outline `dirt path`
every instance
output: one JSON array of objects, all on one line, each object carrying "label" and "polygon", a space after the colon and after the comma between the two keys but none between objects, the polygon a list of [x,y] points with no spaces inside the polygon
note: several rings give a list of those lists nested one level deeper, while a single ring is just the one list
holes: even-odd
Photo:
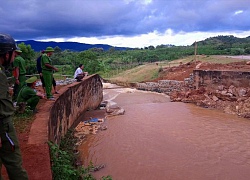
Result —
[{"label": "dirt path", "polygon": [[[28,174],[30,180],[48,180],[52,179],[52,176],[50,164],[50,158],[48,154],[49,150],[47,143],[37,143],[30,144],[29,141],[30,134],[30,130],[32,126],[32,122],[30,122],[30,123],[24,132],[21,132],[21,133],[17,131],[19,141],[21,152],[23,159],[23,166],[26,170]],[[2,170],[4,179],[8,179],[8,177],[5,169],[3,165]],[[46,102],[45,100],[41,100],[41,102],[39,102],[39,106],[43,107]],[[37,119],[37,116],[41,116],[38,113],[35,118]],[[37,126],[36,129],[39,130],[40,126]]]},{"label": "dirt path", "polygon": [[[50,161],[49,148],[47,143],[48,141],[47,133],[48,129],[48,120],[50,109],[54,101],[48,101],[45,99],[41,99],[37,107],[38,111],[35,115],[34,120],[30,122],[24,132],[17,132],[21,151],[23,159],[23,166],[26,170],[28,174],[30,180],[48,180],[52,179],[52,174],[51,170]],[[67,86],[57,86],[57,90],[58,90],[60,94],[54,94],[54,97],[57,99],[60,95],[62,93],[67,89]],[[8,179],[4,165],[2,169],[4,179]],[[41,87],[37,87],[37,91],[38,90],[42,91]]]},{"label": "dirt path", "polygon": [[[35,115],[35,119],[32,124],[30,124],[28,131],[20,134],[18,135],[21,148],[21,150],[23,158],[23,165],[27,172],[30,180],[40,180],[44,179],[48,180],[52,179],[52,176],[50,163],[49,148],[47,142],[47,136],[48,135],[44,134],[44,129],[46,133],[47,131],[47,123],[49,108],[50,108],[53,102],[49,102],[44,99],[43,99],[39,101],[38,110],[39,112]],[[34,141],[32,140],[34,135],[40,139],[38,141]],[[48,107],[48,103],[51,105],[49,106]],[[31,132],[36,132],[35,134]]]}]

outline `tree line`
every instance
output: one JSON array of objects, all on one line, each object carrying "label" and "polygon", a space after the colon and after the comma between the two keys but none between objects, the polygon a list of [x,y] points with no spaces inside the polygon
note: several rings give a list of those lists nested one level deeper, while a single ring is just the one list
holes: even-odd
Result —
[{"label": "tree line", "polygon": [[[51,57],[53,65],[57,66],[60,70],[59,73],[67,75],[72,75],[79,64],[84,64],[85,67],[84,70],[89,72],[89,74],[97,73],[103,76],[107,76],[118,69],[125,70],[140,65],[144,63],[150,63],[160,61],[170,61],[185,57],[187,56],[194,55],[194,48],[195,44],[188,46],[160,45],[155,47],[151,46],[148,47],[124,50],[117,50],[113,47],[106,51],[101,48],[93,48],[83,51],[79,52],[75,52],[68,50],[62,51],[59,46],[54,47],[55,51]],[[237,38],[233,36],[216,36],[218,37],[209,38],[203,41],[197,42],[198,46],[197,50],[197,54],[208,55],[245,55],[250,54],[250,37],[244,38]],[[26,60],[27,74],[36,74],[36,59],[40,56],[40,52],[36,52],[32,49],[31,45],[27,45],[24,43],[17,44],[22,51],[21,56]]]}]

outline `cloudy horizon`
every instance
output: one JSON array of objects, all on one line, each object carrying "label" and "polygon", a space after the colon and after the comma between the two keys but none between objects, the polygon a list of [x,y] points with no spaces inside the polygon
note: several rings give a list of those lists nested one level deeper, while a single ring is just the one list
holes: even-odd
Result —
[{"label": "cloudy horizon", "polygon": [[151,45],[155,46],[163,44],[182,45],[190,45],[196,41],[200,41],[210,37],[214,37],[220,35],[232,35],[239,38],[244,38],[250,36],[250,8],[248,0],[204,0],[201,2],[198,0],[174,0],[106,0],[53,0],[44,2],[37,0],[24,0],[20,1],[10,0],[1,3],[0,12],[0,16],[5,18],[0,18],[0,28],[1,32],[10,34],[17,40],[30,40],[45,41],[68,42],[77,42],[89,44],[106,44],[119,47],[143,48]]}]

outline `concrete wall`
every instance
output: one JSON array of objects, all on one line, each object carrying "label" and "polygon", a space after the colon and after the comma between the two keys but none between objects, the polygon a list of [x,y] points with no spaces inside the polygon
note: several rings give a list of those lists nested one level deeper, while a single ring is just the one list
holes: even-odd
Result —
[{"label": "concrete wall", "polygon": [[81,82],[68,87],[68,89],[60,95],[51,108],[50,113],[48,125],[48,139],[53,142],[59,144],[61,139],[67,132],[69,128],[73,126],[79,124],[78,119],[86,110],[90,109],[94,109],[98,107],[101,102],[103,98],[103,89],[101,79],[99,75],[93,75],[88,77]]},{"label": "concrete wall", "polygon": [[193,71],[194,77],[194,85],[196,88],[197,89],[202,86],[206,86],[208,88],[213,88],[218,86],[219,85],[223,85],[227,87],[231,86],[232,85],[236,87],[249,87],[250,85],[250,72],[236,71],[218,71],[212,70],[214,71],[208,70],[195,70]]},{"label": "concrete wall", "polygon": [[190,78],[186,78],[182,81],[168,80],[161,80],[157,82],[153,82],[137,83],[132,87],[134,87],[141,90],[149,91],[153,91],[167,94],[168,95],[175,91],[184,91],[190,89],[198,89],[198,88],[203,86],[209,89],[213,89],[218,87],[218,85],[223,85],[226,87],[228,87],[232,85],[235,87],[250,87],[250,72],[236,71],[226,71],[204,70],[194,70],[192,75],[191,73]]}]

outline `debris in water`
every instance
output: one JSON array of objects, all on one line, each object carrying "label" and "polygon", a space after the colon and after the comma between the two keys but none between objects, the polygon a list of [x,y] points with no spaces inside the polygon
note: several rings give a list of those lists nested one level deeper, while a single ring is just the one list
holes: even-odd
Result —
[{"label": "debris in water", "polygon": [[94,172],[98,171],[106,166],[104,164],[100,164],[102,165],[96,166],[90,169],[90,172]]},{"label": "debris in water", "polygon": [[107,126],[103,126],[102,128],[101,126],[101,130],[107,130]]}]

